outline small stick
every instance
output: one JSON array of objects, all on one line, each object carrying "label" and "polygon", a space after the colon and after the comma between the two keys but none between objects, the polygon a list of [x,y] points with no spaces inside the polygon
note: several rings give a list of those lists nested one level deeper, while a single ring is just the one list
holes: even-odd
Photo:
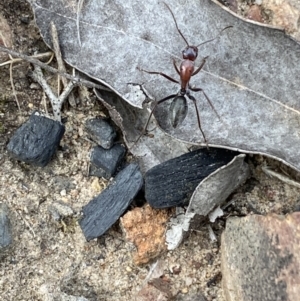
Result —
[{"label": "small stick", "polygon": [[42,99],[45,109],[46,114],[48,117],[49,114],[47,109],[46,96],[44,91]]},{"label": "small stick", "polygon": [[[10,63],[10,80],[13,93],[14,97],[18,107],[18,108],[20,112],[20,107],[16,92],[15,87],[13,80],[12,71],[13,63]],[[4,38],[1,32],[0,31],[0,35],[3,42],[6,47],[6,43]],[[10,60],[12,60],[12,57],[9,53]]]},{"label": "small stick", "polygon": [[80,16],[82,9],[84,1],[85,0],[79,0],[77,6],[77,12],[76,21],[77,33],[78,41],[81,48],[81,44],[80,27]]},{"label": "small stick", "polygon": [[[47,64],[51,62],[54,55],[52,51],[49,51],[49,52],[38,54],[32,56],[30,57],[38,59],[41,58],[46,58],[50,56],[51,57],[52,57]],[[13,58],[0,64],[0,67],[13,63],[23,62],[24,60],[20,58]]]},{"label": "small stick", "polygon": [[[51,23],[51,29],[52,41],[56,59],[57,59],[58,69],[61,72],[66,73],[66,69],[62,56],[60,48],[57,30],[55,25],[52,20]],[[71,93],[69,96],[69,103],[70,103],[72,107],[76,107],[76,104],[75,99],[73,94]],[[66,78],[59,75],[58,74],[58,79],[59,83],[61,79],[62,82],[65,89],[66,88],[68,84],[67,80]],[[60,90],[58,90],[58,96]]]},{"label": "small stick", "polygon": [[300,188],[300,183],[294,180],[293,180],[289,177],[275,171],[274,171],[268,167],[270,166],[264,165],[261,168],[263,172],[269,176],[274,177],[285,183],[289,185],[291,185],[295,187]]},{"label": "small stick", "polygon": [[57,74],[58,74],[65,77],[66,78],[91,88],[94,88],[107,91],[111,91],[112,90],[108,88],[103,85],[96,84],[90,81],[81,78],[75,77],[66,73],[61,72],[58,70],[30,56],[28,56],[24,54],[19,53],[13,50],[6,47],[0,45],[0,51],[11,54],[12,56],[20,58],[28,62],[38,66],[52,73]]},{"label": "small stick", "polygon": [[41,68],[39,66],[35,66],[34,70],[35,71],[31,72],[30,76],[41,85],[44,91],[47,95],[52,105],[54,117],[57,121],[61,122],[61,108],[64,101],[68,96],[69,95],[76,84],[71,81],[69,83],[60,96],[58,97],[54,94],[44,78]]},{"label": "small stick", "polygon": [[20,112],[20,105],[18,100],[17,95],[15,88],[15,86],[13,80],[13,63],[11,63],[10,66],[10,80],[13,93],[14,97],[18,107],[18,108]]}]

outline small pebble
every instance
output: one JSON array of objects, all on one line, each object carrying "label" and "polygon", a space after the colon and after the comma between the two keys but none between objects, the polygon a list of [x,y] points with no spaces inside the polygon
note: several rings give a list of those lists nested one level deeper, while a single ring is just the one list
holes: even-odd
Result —
[{"label": "small pebble", "polygon": [[87,132],[90,136],[92,140],[93,140],[99,145],[106,149],[110,149],[112,146],[116,137],[116,133],[112,126],[107,122],[103,119],[99,118],[94,118],[86,121],[85,128]]},{"label": "small pebble", "polygon": [[183,294],[187,294],[188,292],[188,288],[186,287],[181,290],[181,291]]},{"label": "small pebble", "polygon": [[62,196],[66,196],[67,194],[65,189],[64,189],[60,191],[60,195]]},{"label": "small pebble", "polygon": [[93,148],[91,154],[91,164],[89,174],[92,176],[103,177],[106,179],[110,179],[114,175],[116,171],[118,166],[124,157],[126,150],[121,144],[117,144],[108,150],[98,146]]},{"label": "small pebble", "polygon": [[132,270],[128,265],[126,268],[127,273],[128,272],[132,272]]},{"label": "small pebble", "polygon": [[30,89],[36,90],[40,90],[41,89],[39,85],[35,83],[33,83],[30,85]]}]

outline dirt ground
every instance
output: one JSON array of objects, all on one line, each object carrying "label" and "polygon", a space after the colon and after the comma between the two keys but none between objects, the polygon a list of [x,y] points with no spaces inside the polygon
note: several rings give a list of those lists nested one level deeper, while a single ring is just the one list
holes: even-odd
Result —
[{"label": "dirt ground", "polygon": [[[0,202],[6,203],[10,210],[14,237],[13,245],[0,260],[0,290],[1,300],[67,300],[65,295],[82,296],[90,300],[133,300],[139,290],[146,284],[145,280],[154,262],[141,266],[135,266],[131,258],[132,246],[127,244],[117,222],[103,237],[87,243],[75,218],[65,221],[66,227],[60,222],[55,221],[49,209],[54,204],[63,200],[78,214],[82,207],[107,186],[107,181],[88,176],[89,154],[92,144],[84,130],[85,119],[107,114],[91,92],[85,94],[77,108],[66,107],[63,113],[66,129],[60,148],[51,163],[44,168],[39,168],[11,160],[6,151],[6,145],[13,133],[30,115],[35,110],[44,110],[43,92],[27,75],[30,65],[24,62],[15,64],[13,68],[13,78],[20,106],[20,111],[13,96],[9,75],[9,65],[0,68],[0,194]],[[191,231],[189,236],[178,249],[164,254],[159,259],[165,276],[169,281],[173,296],[180,292],[184,296],[201,292],[210,300],[223,301],[221,285],[220,252],[220,236],[225,226],[225,218],[218,220],[213,227],[219,241],[212,243],[209,238],[207,226],[199,231]],[[261,168],[266,159],[259,156],[247,158],[254,174],[246,184],[230,197],[232,204],[228,209],[231,215],[264,214],[271,212],[281,214],[292,212],[299,201],[299,189],[266,175]],[[10,0],[0,2],[0,11],[8,22],[12,33],[14,50],[28,54],[43,53],[48,51],[40,37],[34,22],[30,7],[25,1]],[[300,176],[277,163],[271,161],[267,163],[278,170],[283,168],[296,179]]]}]

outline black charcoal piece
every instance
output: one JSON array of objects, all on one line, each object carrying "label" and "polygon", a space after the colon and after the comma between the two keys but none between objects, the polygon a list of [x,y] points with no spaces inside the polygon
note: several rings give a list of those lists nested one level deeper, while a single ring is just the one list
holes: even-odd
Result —
[{"label": "black charcoal piece", "polygon": [[9,246],[12,242],[12,234],[11,223],[8,214],[8,207],[4,204],[0,204],[0,251]]},{"label": "black charcoal piece", "polygon": [[7,148],[11,156],[18,160],[31,164],[43,167],[49,163],[58,146],[65,131],[65,126],[59,122],[40,115],[35,111],[30,117],[15,133],[8,144]]},{"label": "black charcoal piece", "polygon": [[197,186],[203,179],[222,166],[230,162],[238,153],[222,149],[216,149],[210,148],[209,150],[205,149],[196,150],[167,161],[148,170],[145,176],[145,198],[152,207],[157,208],[166,208],[187,205],[192,194]]},{"label": "black charcoal piece", "polygon": [[107,122],[104,120],[100,118],[94,118],[86,121],[85,127],[92,140],[93,140],[99,145],[106,149],[107,149],[111,148],[114,142],[115,136],[116,138],[116,133],[112,126]]},{"label": "black charcoal piece", "polygon": [[125,155],[125,148],[119,144],[115,144],[111,149],[107,150],[101,147],[97,146],[92,149],[91,156],[91,165],[89,175],[93,176],[102,177],[109,179],[114,175],[119,164]]},{"label": "black charcoal piece", "polygon": [[87,241],[98,237],[105,233],[118,219],[124,212],[143,185],[143,178],[138,165],[136,164],[131,164],[117,174],[117,175],[110,185],[99,195],[92,200],[85,206],[83,208],[83,218],[79,223]]}]

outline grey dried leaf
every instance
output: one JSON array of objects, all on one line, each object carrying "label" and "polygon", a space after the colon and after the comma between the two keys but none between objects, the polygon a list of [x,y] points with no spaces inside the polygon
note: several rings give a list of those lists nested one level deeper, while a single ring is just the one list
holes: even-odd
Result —
[{"label": "grey dried leaf", "polygon": [[[296,169],[300,170],[300,161],[298,157],[300,138],[298,129],[300,124],[300,95],[298,66],[300,62],[300,49],[298,44],[291,40],[280,31],[242,21],[208,0],[198,1],[192,0],[183,4],[167,1],[173,11],[180,29],[191,44],[198,44],[215,36],[223,28],[229,25],[234,27],[222,33],[221,37],[213,42],[201,46],[197,67],[203,57],[209,56],[203,70],[192,79],[191,84],[203,88],[221,117],[219,120],[201,93],[192,93],[198,101],[202,128],[209,144],[251,153],[261,153],[280,160]],[[142,2],[136,0],[124,1],[119,0],[111,2],[95,0],[84,3],[80,17],[80,27],[81,46],[78,41],[76,3],[64,0],[54,2],[49,0],[31,0],[37,23],[47,44],[51,45],[49,25],[51,19],[56,24],[64,58],[69,64],[110,87],[118,94],[134,106],[141,108],[145,97],[127,97],[131,90],[130,83],[141,84],[158,100],[179,91],[179,86],[157,75],[152,75],[139,71],[138,68],[164,72],[173,77],[179,78],[172,64],[173,57],[177,63],[181,61],[181,51],[185,44],[177,31],[171,15],[164,5],[153,0]],[[200,145],[204,145],[202,136],[198,128],[195,110],[189,101],[188,114],[183,123],[174,130],[168,118],[169,103],[161,104],[155,111],[155,115],[162,129],[178,139]]]}]

